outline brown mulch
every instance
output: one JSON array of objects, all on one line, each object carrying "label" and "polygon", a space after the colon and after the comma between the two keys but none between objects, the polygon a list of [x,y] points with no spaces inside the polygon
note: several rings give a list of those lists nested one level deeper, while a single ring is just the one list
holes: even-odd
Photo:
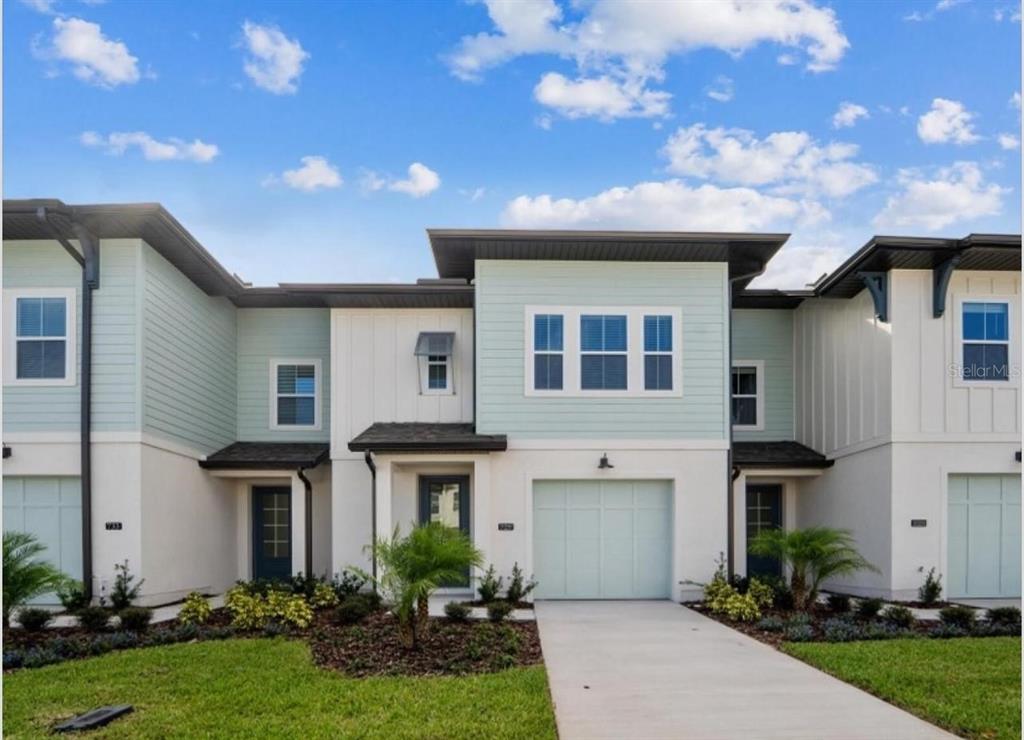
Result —
[{"label": "brown mulch", "polygon": [[[43,647],[57,638],[69,639],[92,638],[99,634],[108,634],[119,631],[116,627],[109,627],[103,632],[90,632],[78,626],[72,627],[50,627],[40,632],[29,632],[19,628],[4,628],[3,633],[3,650]],[[213,609],[209,619],[204,623],[204,627],[220,627],[229,625],[231,621],[231,614],[224,608]],[[146,634],[175,629],[181,626],[177,619],[151,624]]]},{"label": "brown mulch", "polygon": [[459,623],[441,618],[431,618],[427,634],[415,649],[406,649],[400,642],[395,617],[385,612],[378,612],[357,625],[341,626],[333,624],[326,615],[319,615],[308,636],[314,660],[320,666],[334,669],[355,677],[382,675],[456,675],[493,672],[513,667],[534,665],[542,663],[541,647],[536,625],[534,621],[493,623],[481,621]]},{"label": "brown mulch", "polygon": [[[515,609],[534,610],[534,602],[520,601],[513,605]],[[478,599],[476,600],[459,602],[465,605],[473,607],[487,607],[490,602],[485,602]]]}]

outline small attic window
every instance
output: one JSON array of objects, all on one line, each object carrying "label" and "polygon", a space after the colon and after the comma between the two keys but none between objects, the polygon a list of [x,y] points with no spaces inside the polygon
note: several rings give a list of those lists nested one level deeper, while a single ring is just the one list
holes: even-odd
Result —
[{"label": "small attic window", "polygon": [[414,353],[418,360],[421,395],[454,395],[453,369],[452,360],[455,334],[451,332],[421,332],[418,337]]}]

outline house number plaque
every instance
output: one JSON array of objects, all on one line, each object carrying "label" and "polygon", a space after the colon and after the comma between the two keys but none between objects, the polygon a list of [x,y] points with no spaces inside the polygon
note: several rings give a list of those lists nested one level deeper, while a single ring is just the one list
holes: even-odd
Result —
[{"label": "house number plaque", "polygon": [[498,522],[498,531],[510,531],[514,530],[514,523],[510,522]]}]

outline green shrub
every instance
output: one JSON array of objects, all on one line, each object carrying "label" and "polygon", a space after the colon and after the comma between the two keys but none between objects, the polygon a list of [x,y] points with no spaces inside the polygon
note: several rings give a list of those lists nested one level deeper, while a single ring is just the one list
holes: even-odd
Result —
[{"label": "green shrub", "polygon": [[760,618],[761,610],[750,592],[746,594],[733,593],[723,600],[718,602],[719,606],[716,611],[723,614],[728,618],[735,621],[749,622]]},{"label": "green shrub", "polygon": [[792,642],[804,642],[812,640],[814,636],[814,632],[810,625],[806,624],[795,624],[786,627],[783,633],[783,639]]},{"label": "green shrub", "polygon": [[847,618],[840,617],[826,620],[821,625],[822,634],[825,640],[829,642],[848,642],[863,639],[863,631],[860,625]]},{"label": "green shrub", "polygon": [[926,607],[932,606],[940,600],[942,592],[941,576],[935,576],[935,569],[933,566],[929,571],[924,582],[918,591],[918,598],[920,603]]},{"label": "green shrub", "polygon": [[492,564],[481,578],[477,587],[480,599],[483,603],[488,604],[496,600],[499,596],[503,583],[503,578],[496,575],[495,567]]},{"label": "green shrub", "polygon": [[882,608],[884,603],[881,598],[862,598],[857,601],[857,615],[863,619],[873,619],[878,615]]},{"label": "green shrub", "polygon": [[467,622],[471,614],[471,607],[463,603],[452,601],[445,605],[444,610],[446,617],[453,622]]},{"label": "green shrub", "polygon": [[739,591],[729,581],[726,574],[726,566],[724,556],[720,554],[717,564],[716,570],[710,582],[703,587],[704,601],[713,612],[718,611],[727,599]]},{"label": "green shrub", "polygon": [[53,615],[50,611],[39,608],[22,608],[18,614],[18,622],[25,631],[30,632],[40,632],[46,629],[53,620]]},{"label": "green shrub", "polygon": [[943,608],[939,612],[939,616],[943,625],[959,628],[968,631],[974,626],[976,619],[976,614],[974,610],[968,607],[962,606],[951,606]]},{"label": "green shrub", "polygon": [[830,610],[838,614],[845,614],[849,612],[851,607],[850,597],[846,594],[830,593],[827,599],[827,603]]},{"label": "green shrub", "polygon": [[32,534],[11,531],[3,533],[2,603],[4,622],[4,626],[9,626],[11,613],[14,609],[23,605],[35,597],[59,587],[65,579],[64,575],[48,562],[40,559],[46,548]]},{"label": "green shrub", "polygon": [[260,596],[251,594],[243,587],[236,586],[229,591],[226,597],[226,606],[232,615],[232,625],[241,630],[250,630],[262,628],[266,623],[270,615],[264,598]]},{"label": "green shrub", "polygon": [[119,612],[130,607],[139,594],[145,579],[135,583],[135,577],[130,572],[127,558],[121,563],[114,566],[116,573],[114,586],[110,594],[110,599],[112,607]]},{"label": "green shrub", "polygon": [[314,587],[310,602],[315,609],[320,609],[329,608],[338,605],[339,601],[339,597],[332,585],[324,582],[317,582]]},{"label": "green shrub", "polygon": [[766,632],[782,632],[785,626],[785,623],[779,616],[769,615],[759,620],[755,626],[759,629]]},{"label": "green shrub", "polygon": [[324,582],[317,577],[312,575],[308,576],[301,572],[289,577],[286,582],[287,588],[291,593],[301,595],[308,600],[312,600],[317,584]]},{"label": "green shrub", "polygon": [[103,632],[108,626],[111,614],[108,610],[102,607],[95,606],[91,606],[78,610],[76,617],[81,627],[90,632]]},{"label": "green shrub", "polygon": [[536,588],[537,582],[531,578],[526,580],[523,572],[516,561],[512,569],[511,578],[506,595],[506,599],[510,602],[514,604],[524,601],[529,594]]},{"label": "green shrub", "polygon": [[56,592],[61,604],[66,611],[71,614],[75,613],[80,609],[89,605],[89,600],[86,595],[84,583],[73,579],[65,579]]},{"label": "green shrub", "polygon": [[1009,626],[1014,626],[1019,629],[1021,624],[1021,611],[1018,607],[1012,606],[990,608],[986,613],[986,621],[992,625]]},{"label": "green shrub", "polygon": [[343,602],[349,596],[359,593],[367,583],[367,579],[360,574],[350,570],[344,570],[340,575],[336,574],[331,585],[338,599],[338,603]]},{"label": "green shrub", "polygon": [[487,614],[490,621],[496,623],[504,621],[512,612],[515,606],[511,603],[506,601],[493,601],[487,605]]},{"label": "green shrub", "polygon": [[896,605],[889,605],[882,613],[883,618],[887,623],[902,629],[908,629],[914,626],[916,620],[913,612],[907,607]]},{"label": "green shrub", "polygon": [[363,594],[354,594],[349,596],[333,611],[332,618],[335,623],[341,625],[348,625],[360,623],[369,616],[373,610],[371,603]]},{"label": "green shrub", "polygon": [[132,632],[145,632],[149,627],[154,613],[151,609],[140,607],[129,607],[122,610],[119,614],[121,627]]},{"label": "green shrub", "polygon": [[181,624],[203,624],[208,621],[212,613],[212,609],[206,597],[198,592],[191,592],[186,597],[178,615],[178,619]]},{"label": "green shrub", "polygon": [[286,593],[272,590],[266,597],[266,607],[268,615],[282,623],[301,628],[306,628],[312,623],[314,614],[311,607],[302,595]]},{"label": "green shrub", "polygon": [[765,609],[770,608],[774,605],[775,597],[775,589],[770,585],[755,577],[749,580],[746,592],[760,609]]},{"label": "green shrub", "polygon": [[786,627],[799,626],[809,626],[811,622],[811,616],[804,612],[798,612],[791,615],[786,621]]}]

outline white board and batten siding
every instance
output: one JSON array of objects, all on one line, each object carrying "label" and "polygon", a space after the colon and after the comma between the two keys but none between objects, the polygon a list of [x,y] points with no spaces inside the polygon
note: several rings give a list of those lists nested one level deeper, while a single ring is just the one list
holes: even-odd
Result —
[{"label": "white board and batten siding", "polygon": [[[1020,274],[1013,272],[956,271],[950,281],[943,318],[932,317],[932,273],[928,271],[893,271],[891,275],[891,310],[893,341],[893,436],[899,441],[1020,441],[1020,373],[1003,384],[958,382],[950,370],[962,361],[957,357],[960,302],[966,299],[984,300],[988,297],[1010,298],[1010,338],[1020,337]],[[1020,344],[1011,340],[1011,368],[1021,369]]]},{"label": "white board and batten siding", "polygon": [[[376,422],[428,422],[467,423],[473,421],[473,314],[471,309],[333,309],[331,320],[331,357],[332,379],[331,421],[332,459],[362,456],[348,451],[347,443]],[[419,362],[414,353],[419,332],[451,332],[455,334],[452,364],[454,392],[449,394],[425,394],[421,392]]]}]

